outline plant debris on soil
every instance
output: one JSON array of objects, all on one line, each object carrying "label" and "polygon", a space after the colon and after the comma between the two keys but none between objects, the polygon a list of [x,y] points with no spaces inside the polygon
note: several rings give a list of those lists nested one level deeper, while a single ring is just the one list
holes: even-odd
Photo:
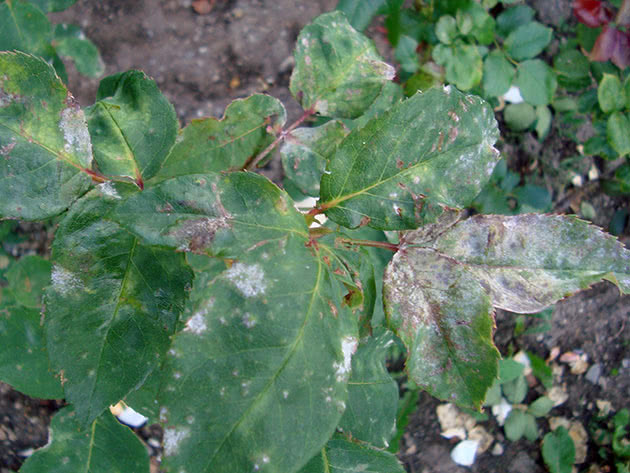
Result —
[{"label": "plant debris on soil", "polygon": [[[140,69],[155,79],[163,93],[174,105],[182,124],[203,116],[220,117],[231,100],[255,93],[267,93],[280,99],[287,108],[290,123],[302,113],[289,93],[288,83],[293,64],[292,52],[299,30],[314,17],[335,7],[337,0],[106,0],[98,1],[80,0],[67,11],[51,15],[52,22],[78,23],[100,50],[106,66],[106,75],[130,69]],[[555,358],[555,382],[566,396],[566,400],[537,422],[542,434],[549,431],[548,419],[558,417],[581,424],[586,430],[603,405],[615,411],[627,406],[630,392],[630,296],[622,297],[611,284],[600,284],[556,305],[550,330],[543,334],[514,336],[516,315],[499,311],[497,315],[496,343],[504,357],[525,349],[545,359],[566,354],[564,363]],[[422,394],[401,443],[399,457],[409,472],[435,473],[486,472],[537,473],[546,471],[540,452],[540,441],[509,442],[495,419],[479,423],[494,439],[469,469],[459,466],[451,460],[451,450],[460,440],[442,438],[436,408],[443,403],[426,394]],[[51,415],[63,405],[59,402],[30,399],[0,382],[0,473],[16,471],[33,450],[46,444]],[[516,161],[557,163],[563,158],[562,153],[576,146],[556,128],[542,145],[529,135],[503,145],[510,164]],[[588,197],[596,212],[595,223],[607,229],[613,212],[628,203],[603,195],[574,192],[568,197],[579,200]],[[84,107],[94,102],[99,80],[81,77],[70,64],[68,88]],[[550,24],[570,17],[570,1],[529,1],[541,20]],[[161,430],[157,425],[136,429],[153,455],[152,472],[160,471],[155,456],[160,452]],[[40,229],[37,237],[22,244],[21,253],[48,251],[51,235]],[[587,440],[582,462],[577,471],[586,471],[593,465],[604,465],[591,438]],[[277,159],[265,173],[276,182],[281,183],[281,170]],[[575,202],[568,200],[563,211],[576,211]],[[619,237],[627,245],[630,240],[627,230]],[[383,32],[375,40],[381,48],[385,42]],[[530,389],[538,396],[544,392],[540,385]]]}]

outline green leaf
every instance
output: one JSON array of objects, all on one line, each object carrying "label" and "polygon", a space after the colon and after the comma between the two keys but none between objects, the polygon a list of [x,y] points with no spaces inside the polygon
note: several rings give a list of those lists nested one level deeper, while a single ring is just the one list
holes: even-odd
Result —
[{"label": "green leaf", "polygon": [[630,76],[628,76],[624,81],[623,85],[623,89],[625,98],[625,107],[629,109],[630,109]]},{"label": "green leaf", "polygon": [[303,194],[314,196],[319,196],[320,182],[328,161],[349,131],[340,121],[332,120],[318,127],[308,128],[298,128],[290,132],[286,137],[280,151],[285,176],[293,182]]},{"label": "green leaf", "polygon": [[101,58],[97,47],[88,39],[86,39],[82,31],[78,26],[70,24],[57,24],[54,33],[54,46],[58,54],[63,57],[67,57],[73,60],[79,73],[91,77],[98,77],[105,72],[105,66]]},{"label": "green leaf", "polygon": [[182,176],[168,180],[130,196],[114,209],[113,217],[126,228],[141,238],[145,244],[170,247],[178,250],[231,258],[237,258],[253,246],[264,240],[280,240],[288,233],[295,233],[308,240],[308,230],[303,216],[293,208],[293,204],[287,195],[264,177],[253,173],[236,172],[228,174],[211,173]]},{"label": "green leaf", "polygon": [[503,37],[507,37],[510,33],[519,27],[530,23],[534,19],[535,12],[532,8],[526,5],[518,5],[503,11],[497,18],[496,22],[498,34]]},{"label": "green leaf", "polygon": [[590,63],[587,57],[581,51],[574,49],[568,49],[555,56],[553,61],[554,67],[558,80],[560,86],[572,90],[579,90],[587,86],[591,83],[590,70]]},{"label": "green leaf", "polygon": [[368,121],[381,115],[388,110],[395,104],[403,100],[404,95],[402,88],[399,84],[392,82],[386,82],[383,86],[381,92],[367,110],[359,118],[352,120],[344,120],[344,124],[351,130],[363,127]]},{"label": "green leaf", "polygon": [[[431,243],[422,243],[447,257],[452,258],[476,276],[491,296],[494,306],[517,313],[537,313],[560,299],[603,279],[609,280],[617,285],[623,294],[630,292],[630,252],[616,239],[583,221],[571,216],[524,214],[517,216],[476,216],[459,222]],[[420,230],[406,238],[407,242],[417,241]]]},{"label": "green leaf", "polygon": [[458,35],[456,19],[450,15],[442,15],[439,19],[435,26],[435,33],[439,41],[444,44],[451,44],[455,39]]},{"label": "green leaf", "polygon": [[389,442],[396,431],[396,419],[398,400],[398,386],[387,370],[384,363],[389,345],[393,344],[393,336],[390,332],[380,329],[365,341],[360,344],[352,360],[352,372],[348,385],[348,396],[347,407],[339,424],[342,431],[353,438],[380,448],[385,448],[389,446]]},{"label": "green leaf", "polygon": [[[52,38],[52,27],[45,14],[37,7],[29,3],[21,1],[0,2],[0,51],[16,50],[44,57],[48,59],[52,59],[52,52],[50,48],[50,42]],[[7,70],[3,64],[2,71]]]},{"label": "green leaf", "polygon": [[486,95],[492,97],[497,97],[506,93],[511,85],[515,72],[514,66],[507,60],[502,52],[498,51],[493,51],[486,56],[483,65],[483,87]]},{"label": "green leaf", "polygon": [[517,71],[516,84],[520,89],[523,99],[530,104],[538,106],[549,104],[554,96],[557,86],[557,80],[554,72],[544,61],[537,59],[524,61],[520,64]]},{"label": "green leaf", "polygon": [[41,308],[43,291],[50,282],[51,266],[50,262],[36,255],[28,255],[23,257],[10,267],[6,274],[8,282],[8,288],[12,293],[17,303],[25,307],[35,309]]},{"label": "green leaf", "polygon": [[507,53],[515,60],[520,61],[533,58],[542,52],[552,39],[553,29],[543,26],[540,22],[532,21],[520,26],[511,32],[505,40],[504,45]]},{"label": "green leaf", "polygon": [[63,212],[89,187],[91,180],[84,171],[89,170],[92,164],[92,148],[84,114],[50,66],[43,60],[21,53],[1,52],[0,57],[0,68],[3,72],[0,89],[0,217],[17,218],[28,220],[43,219]]},{"label": "green leaf", "polygon": [[458,41],[454,45],[447,47],[440,45],[434,49],[434,58],[438,64],[446,66],[446,77],[447,81],[455,85],[461,90],[468,90],[475,86],[481,81],[483,62],[477,46],[466,44]]},{"label": "green leaf", "polygon": [[49,369],[49,359],[46,347],[45,332],[41,322],[40,310],[21,306],[8,300],[5,288],[0,288],[0,347],[0,380],[9,384],[19,391],[33,397],[45,399],[62,399],[64,395],[59,378],[54,376]]},{"label": "green leaf", "polygon": [[88,123],[94,147],[94,156],[101,173],[107,176],[128,179],[142,188],[144,181],[154,176],[158,171],[175,141],[178,128],[178,121],[173,107],[161,93],[154,81],[139,71],[130,71],[107,77],[101,81],[97,95],[97,102],[87,109]]},{"label": "green leaf", "polygon": [[623,110],[626,104],[626,100],[620,79],[617,75],[604,73],[603,77],[597,89],[597,95],[600,108],[605,113],[609,113],[614,111]]},{"label": "green leaf", "polygon": [[240,169],[270,144],[274,139],[272,131],[280,130],[286,122],[286,112],[281,102],[268,95],[256,94],[247,98],[235,100],[226,109],[222,119],[210,118],[194,120],[180,132],[178,141],[164,161],[156,180],[161,180],[172,177],[189,174]]},{"label": "green leaf", "polygon": [[399,398],[396,422],[396,433],[392,440],[388,451],[395,454],[397,453],[401,447],[401,442],[403,438],[410,420],[416,410],[419,400],[421,391],[415,388],[407,391]]},{"label": "green leaf", "polygon": [[554,401],[544,396],[542,396],[537,399],[532,404],[528,406],[528,412],[535,417],[545,417],[554,406]]},{"label": "green leaf", "polygon": [[551,473],[571,473],[575,457],[575,447],[573,441],[565,427],[560,426],[556,430],[545,435],[542,444],[542,453],[544,461]]},{"label": "green leaf", "polygon": [[386,0],[339,0],[336,9],[341,11],[344,13],[352,27],[359,31],[365,30],[370,24],[372,19],[377,12],[386,2]]},{"label": "green leaf", "polygon": [[44,12],[55,12],[62,11],[68,8],[74,4],[78,0],[30,0],[30,2],[37,6]]},{"label": "green leaf", "polygon": [[[231,266],[205,285],[195,285],[193,299],[197,302],[184,330],[175,336],[169,356],[160,397],[161,420],[165,428],[163,465],[175,471],[226,473],[250,471],[289,473],[301,468],[325,443],[334,431],[345,408],[352,355],[358,345],[356,321],[343,301],[344,287],[336,278],[317,249],[305,247],[307,240],[301,234],[286,232],[281,238],[267,240],[264,236],[247,251],[241,252]],[[273,220],[271,209],[257,213],[263,222]],[[296,428],[296,422],[309,428]]]},{"label": "green leaf", "polygon": [[397,104],[389,111],[367,123],[363,128],[352,131],[340,145],[321,181],[321,207],[333,221],[351,229],[366,223],[373,228],[395,230],[415,227],[434,218],[441,213],[443,206],[460,207],[467,206],[482,189],[499,157],[493,146],[498,134],[493,112],[487,104],[475,96],[467,96],[452,88],[429,90]]},{"label": "green leaf", "polygon": [[53,248],[52,284],[46,296],[46,317],[48,345],[53,366],[63,372],[65,395],[75,406],[77,422],[86,427],[107,408],[138,387],[160,363],[168,347],[186,298],[186,289],[192,283],[192,275],[182,255],[161,248],[142,246],[135,237],[110,220],[108,214],[121,197],[113,187],[107,188],[105,184],[88,194],[74,206],[58,228]]},{"label": "green leaf", "polygon": [[507,105],[504,111],[504,118],[509,128],[515,131],[522,131],[526,130],[532,126],[536,119],[536,113],[534,108],[529,103],[524,102],[520,103]]},{"label": "green leaf", "polygon": [[495,380],[491,386],[488,390],[483,404],[485,406],[493,406],[501,404],[502,396],[501,385],[497,378]]},{"label": "green leaf", "polygon": [[512,409],[509,414],[505,422],[504,426],[504,430],[507,440],[508,438],[511,442],[515,442],[521,439],[525,433],[527,425],[527,414],[523,411],[519,409]]},{"label": "green leaf", "polygon": [[395,455],[367,446],[362,446],[351,442],[341,437],[335,437],[329,441],[319,454],[312,459],[299,473],[355,473],[364,472],[369,473],[373,472],[404,473],[404,469],[400,464]]},{"label": "green leaf", "polygon": [[417,51],[418,41],[410,36],[402,35],[399,40],[395,50],[395,58],[400,64],[401,69],[406,72],[413,74],[420,68],[419,56]]},{"label": "green leaf", "polygon": [[551,123],[553,118],[551,111],[548,106],[536,106],[536,124],[535,129],[537,134],[540,141],[544,140],[548,134],[551,127]]},{"label": "green leaf", "polygon": [[528,385],[525,377],[521,375],[509,381],[502,384],[502,390],[507,400],[512,404],[518,404],[522,403],[526,396],[528,391]]},{"label": "green leaf", "polygon": [[491,301],[484,289],[471,273],[449,258],[443,257],[434,251],[422,248],[410,247],[396,253],[386,270],[384,277],[384,302],[389,325],[404,342],[409,352],[406,368],[412,380],[435,397],[464,406],[480,407],[485,399],[486,393],[496,375],[499,354],[492,342],[493,319]]},{"label": "green leaf", "polygon": [[121,425],[110,412],[105,412],[92,423],[90,429],[80,430],[73,407],[67,407],[54,415],[50,428],[49,443],[29,457],[21,468],[19,473],[75,473],[80,471],[118,473],[149,473],[149,459],[146,448],[128,427]]},{"label": "green leaf", "polygon": [[608,117],[606,129],[608,144],[621,156],[623,156],[630,153],[630,121],[627,115],[620,112],[614,112]]},{"label": "green leaf", "polygon": [[495,20],[486,10],[486,9],[476,2],[467,2],[466,6],[462,9],[458,9],[458,17],[461,10],[465,15],[471,17],[473,21],[472,35],[480,45],[489,45],[494,41],[495,35]]},{"label": "green leaf", "polygon": [[506,383],[511,381],[517,378],[522,376],[525,366],[515,360],[509,358],[507,359],[501,359],[499,362],[499,379],[501,383]]},{"label": "green leaf", "polygon": [[302,30],[298,38],[295,53],[296,66],[291,77],[290,90],[305,110],[310,110],[325,116],[344,118],[355,118],[361,115],[378,96],[384,84],[395,77],[395,69],[382,61],[373,43],[351,27],[343,13],[336,11],[319,16]]},{"label": "green leaf", "polygon": [[[546,364],[545,360],[531,352],[527,352],[527,355],[530,360],[533,375],[538,378],[546,389],[550,389],[553,385],[553,376],[552,369]],[[551,319],[551,313],[549,313],[549,322]],[[551,309],[547,309],[545,310],[552,311]],[[541,314],[545,314],[544,310]]]}]

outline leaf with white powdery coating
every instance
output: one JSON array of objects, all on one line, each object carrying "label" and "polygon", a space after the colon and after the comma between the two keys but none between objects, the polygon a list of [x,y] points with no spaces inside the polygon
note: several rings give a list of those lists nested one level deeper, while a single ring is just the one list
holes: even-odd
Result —
[{"label": "leaf with white powdery coating", "polygon": [[352,372],[348,385],[348,396],[347,407],[339,424],[341,430],[353,438],[380,448],[387,448],[392,437],[396,432],[396,421],[398,398],[398,386],[385,367],[385,359],[388,347],[394,343],[392,333],[383,329],[379,330],[360,344],[352,360]]},{"label": "leaf with white powdery coating", "polygon": [[248,161],[268,146],[275,139],[270,130],[278,131],[286,123],[286,112],[282,103],[273,97],[256,93],[248,98],[235,100],[227,108],[222,119],[206,118],[191,121],[189,125],[179,132],[178,140],[165,160],[155,180],[163,180],[172,177],[198,173],[224,171],[244,168]]},{"label": "leaf with white powdery coating", "polygon": [[500,356],[492,341],[494,322],[490,297],[472,273],[452,259],[441,255],[432,249],[405,247],[396,253],[386,270],[384,277],[384,303],[389,325],[405,344],[409,351],[406,367],[410,377],[422,388],[438,398],[461,405],[479,408],[484,401],[486,392],[496,376]]},{"label": "leaf with white powdery coating", "polygon": [[306,128],[298,128],[288,133],[280,150],[285,175],[306,195],[319,196],[320,181],[326,167],[328,159],[333,155],[340,142],[344,139],[348,131],[340,121],[332,120],[321,126]]},{"label": "leaf with white powdery coating", "polygon": [[178,250],[231,258],[237,258],[252,246],[264,240],[282,238],[288,233],[296,233],[308,238],[303,216],[293,208],[293,203],[285,193],[263,176],[254,173],[234,172],[228,174],[216,173],[196,174],[178,177],[164,181],[130,197],[114,210],[113,217],[126,228],[141,238],[145,244],[170,247]]},{"label": "leaf with white powdery coating", "polygon": [[488,181],[500,154],[493,146],[499,134],[492,109],[478,97],[465,95],[452,87],[419,93],[394,107],[379,117],[368,122],[363,128],[352,131],[340,145],[330,162],[326,173],[322,178],[320,207],[336,223],[351,228],[366,224],[374,228],[388,230],[410,229],[435,220],[445,207],[462,208],[472,201]]},{"label": "leaf with white powdery coating", "polygon": [[[351,357],[357,346],[357,329],[355,320],[343,303],[344,286],[336,279],[317,250],[305,246],[306,238],[294,233],[285,233],[283,238],[262,241],[240,255],[232,265],[218,276],[194,288],[191,298],[196,304],[184,330],[175,336],[169,355],[159,402],[162,407],[160,417],[164,427],[164,465],[175,471],[226,473],[251,471],[289,473],[301,468],[325,443],[333,432],[345,407],[347,383],[351,367]],[[309,429],[295,429],[296,422]],[[261,214],[261,220],[267,220],[267,214]]]},{"label": "leaf with white powdery coating", "polygon": [[142,188],[144,181],[149,179],[157,173],[175,141],[179,125],[173,107],[162,94],[153,80],[140,71],[129,71],[104,78],[99,85],[96,103],[87,109],[88,124],[94,147],[94,157],[100,172],[106,176],[128,179]]},{"label": "leaf with white powdery coating", "polygon": [[20,469],[20,473],[75,473],[81,471],[87,471],[93,473],[149,473],[149,458],[145,446],[128,427],[120,424],[110,412],[105,412],[92,423],[90,429],[80,430],[73,407],[67,407],[55,413],[49,431],[49,443],[29,457]]},{"label": "leaf with white powdery coating", "polygon": [[404,469],[398,461],[395,455],[390,453],[367,446],[363,446],[349,441],[341,436],[334,436],[326,445],[299,473],[357,473],[361,472],[370,473],[404,473]]},{"label": "leaf with white powdery coating", "polygon": [[360,116],[378,96],[384,84],[394,78],[395,72],[393,67],[383,62],[372,41],[353,29],[343,13],[336,11],[319,16],[302,30],[298,38],[295,53],[296,66],[291,77],[290,90],[305,110],[311,110],[324,116],[340,118],[355,118]]},{"label": "leaf with white powdery coating", "polygon": [[0,70],[4,71],[0,79],[0,217],[16,218],[31,220],[48,218],[64,211],[89,188],[91,180],[86,171],[92,166],[92,148],[84,114],[53,70],[45,61],[23,53],[0,52]]},{"label": "leaf with white powdery coating", "polygon": [[[108,214],[121,196],[110,184],[103,184],[78,202],[59,226],[53,246],[52,284],[46,295],[46,317],[48,345],[52,364],[63,375],[66,398],[75,405],[77,422],[85,427],[107,408],[141,385],[161,361],[168,347],[186,298],[186,289],[192,282],[192,274],[183,257],[169,250],[144,246],[132,235],[110,220]],[[123,192],[121,184],[117,190]]]},{"label": "leaf with white powdery coating", "polygon": [[536,313],[565,297],[604,279],[614,282],[622,293],[630,293],[630,252],[618,240],[577,217],[553,215],[525,214],[517,216],[490,216],[478,215],[458,223],[427,246],[456,261],[473,274],[490,294],[493,306],[518,313]]}]

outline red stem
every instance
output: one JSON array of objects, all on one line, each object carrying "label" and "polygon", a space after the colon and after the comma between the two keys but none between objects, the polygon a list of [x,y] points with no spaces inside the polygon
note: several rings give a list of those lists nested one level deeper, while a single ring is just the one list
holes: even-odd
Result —
[{"label": "red stem", "polygon": [[305,121],[309,118],[315,113],[313,109],[307,109],[303,114],[303,115],[286,129],[281,131],[275,140],[260,153],[252,160],[244,166],[244,169],[249,170],[255,169],[260,162],[282,141],[283,141],[290,132],[299,126]]}]

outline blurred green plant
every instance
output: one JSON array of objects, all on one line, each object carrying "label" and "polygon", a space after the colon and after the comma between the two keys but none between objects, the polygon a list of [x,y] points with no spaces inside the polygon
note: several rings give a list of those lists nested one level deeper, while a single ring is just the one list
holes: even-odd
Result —
[{"label": "blurred green plant", "polygon": [[45,13],[62,11],[74,4],[77,0],[0,0],[0,51],[16,50],[39,56],[53,65],[60,78],[67,83],[67,72],[62,59],[73,60],[78,72],[88,77],[99,77],[104,73],[105,67],[98,50],[92,41],[86,38],[80,27],[72,24],[59,24],[52,26]]}]

